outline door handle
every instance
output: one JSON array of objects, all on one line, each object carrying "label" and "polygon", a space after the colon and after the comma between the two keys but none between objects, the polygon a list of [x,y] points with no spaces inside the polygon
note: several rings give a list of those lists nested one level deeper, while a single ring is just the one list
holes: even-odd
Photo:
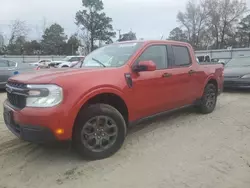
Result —
[{"label": "door handle", "polygon": [[190,75],[194,74],[195,73],[197,72],[193,70],[191,70],[187,73]]},{"label": "door handle", "polygon": [[165,78],[170,77],[173,75],[169,73],[165,73],[161,76]]}]

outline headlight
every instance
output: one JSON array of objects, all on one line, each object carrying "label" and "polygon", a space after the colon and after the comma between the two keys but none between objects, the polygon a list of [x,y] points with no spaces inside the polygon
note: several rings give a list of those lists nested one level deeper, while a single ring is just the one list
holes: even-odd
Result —
[{"label": "headlight", "polygon": [[248,74],[241,77],[242,78],[250,78],[250,74]]},{"label": "headlight", "polygon": [[27,85],[28,89],[29,89],[28,93],[28,97],[26,99],[26,106],[31,107],[52,107],[59,104],[63,99],[63,92],[62,88],[56,85]]}]

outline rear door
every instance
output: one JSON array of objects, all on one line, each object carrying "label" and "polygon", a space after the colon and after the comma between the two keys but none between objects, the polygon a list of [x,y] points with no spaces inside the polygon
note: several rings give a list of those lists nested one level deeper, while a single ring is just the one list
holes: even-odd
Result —
[{"label": "rear door", "polygon": [[171,61],[171,67],[172,81],[176,84],[173,86],[173,90],[175,93],[174,101],[175,103],[175,107],[179,107],[193,103],[195,100],[195,83],[193,79],[193,75],[195,74],[194,68],[192,62],[192,60],[189,49],[187,46],[175,45],[171,45],[171,48],[168,48],[169,54],[173,57],[173,61]]}]

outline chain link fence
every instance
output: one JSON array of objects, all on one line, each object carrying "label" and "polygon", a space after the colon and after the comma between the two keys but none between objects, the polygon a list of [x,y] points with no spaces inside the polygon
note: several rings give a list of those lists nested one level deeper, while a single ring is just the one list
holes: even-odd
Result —
[{"label": "chain link fence", "polygon": [[19,55],[3,55],[5,56],[0,56],[0,58],[2,58],[17,62],[29,63],[33,63],[43,59],[47,59],[52,60],[54,61],[64,59],[62,58],[66,57],[66,55],[62,56],[54,55],[46,55],[48,56],[44,55],[39,56],[37,55],[38,56],[30,55],[32,56],[24,55],[25,56]]}]

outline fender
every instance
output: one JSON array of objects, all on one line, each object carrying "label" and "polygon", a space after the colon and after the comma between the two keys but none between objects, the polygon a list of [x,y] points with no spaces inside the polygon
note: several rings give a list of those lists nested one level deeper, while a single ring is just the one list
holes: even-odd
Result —
[{"label": "fender", "polygon": [[216,81],[218,85],[218,81],[214,73],[210,74],[207,78],[204,83],[204,87],[202,92],[203,92],[206,86],[210,80],[216,80]]},{"label": "fender", "polygon": [[[98,95],[99,94],[105,93],[109,93],[114,94],[122,98],[126,104],[128,104],[124,96],[124,93],[120,90],[117,88],[110,86],[106,85],[108,86],[103,86],[97,87],[91,90],[86,93],[85,93],[81,96],[76,104],[72,107],[70,111],[71,115],[72,118],[73,116],[72,128],[74,123],[74,122],[77,115],[82,106],[90,99]],[[128,105],[127,107],[129,108]]]}]

